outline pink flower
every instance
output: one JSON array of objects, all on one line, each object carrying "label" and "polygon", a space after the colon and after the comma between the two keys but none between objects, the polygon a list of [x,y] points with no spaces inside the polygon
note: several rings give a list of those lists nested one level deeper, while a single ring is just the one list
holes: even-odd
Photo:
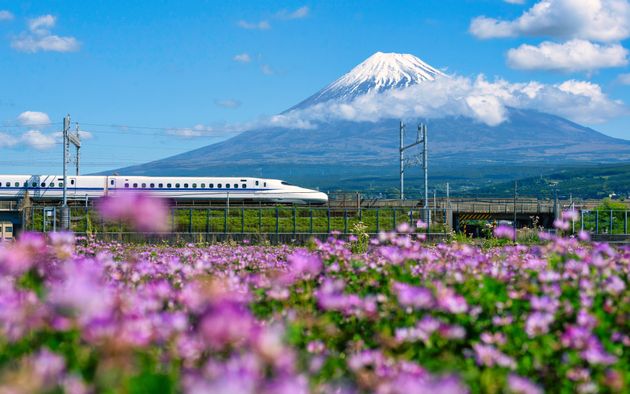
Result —
[{"label": "pink flower", "polygon": [[139,193],[131,192],[123,192],[118,194],[102,198],[99,202],[98,209],[101,216],[105,219],[111,221],[122,221],[129,224],[139,231],[144,232],[159,232],[168,230],[168,207],[164,200]]},{"label": "pink flower", "polygon": [[528,379],[514,374],[510,374],[508,378],[508,385],[511,392],[517,394],[542,394],[543,392],[542,388],[532,382]]},{"label": "pink flower", "polygon": [[504,225],[500,225],[494,229],[494,236],[498,238],[510,239],[514,239],[515,235],[514,229],[511,227]]},{"label": "pink flower", "polygon": [[556,229],[564,231],[569,230],[570,226],[570,224],[569,222],[562,219],[558,219],[554,220],[553,224]]},{"label": "pink flower", "polygon": [[570,211],[566,211],[562,212],[562,219],[566,221],[576,221],[579,219],[579,215],[577,211],[573,210],[568,210]]}]

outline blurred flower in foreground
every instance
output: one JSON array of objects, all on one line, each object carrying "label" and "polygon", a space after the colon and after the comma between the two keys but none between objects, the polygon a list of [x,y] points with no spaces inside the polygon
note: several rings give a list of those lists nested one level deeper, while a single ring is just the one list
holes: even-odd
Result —
[{"label": "blurred flower in foreground", "polygon": [[122,221],[129,224],[139,231],[148,232],[159,232],[168,230],[168,206],[164,200],[133,192],[123,193],[105,197],[100,200],[98,206],[98,211],[103,218],[110,221]]},{"label": "blurred flower in foreground", "polygon": [[494,229],[494,236],[498,238],[513,239],[515,234],[513,228],[508,226],[502,225],[501,225]]}]

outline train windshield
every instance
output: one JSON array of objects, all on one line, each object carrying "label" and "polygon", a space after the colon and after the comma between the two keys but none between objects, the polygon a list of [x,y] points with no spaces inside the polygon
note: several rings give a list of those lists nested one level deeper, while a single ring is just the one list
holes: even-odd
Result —
[{"label": "train windshield", "polygon": [[294,186],[294,185],[289,183],[285,181],[281,181],[282,186],[283,185]]}]

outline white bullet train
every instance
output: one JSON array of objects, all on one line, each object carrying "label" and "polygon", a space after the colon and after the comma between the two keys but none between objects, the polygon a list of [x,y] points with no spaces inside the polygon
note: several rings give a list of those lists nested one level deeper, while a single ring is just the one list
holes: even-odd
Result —
[{"label": "white bullet train", "polygon": [[[284,181],[274,179],[237,177],[160,177],[138,176],[67,176],[67,198],[71,200],[84,200],[127,191],[143,192],[153,196],[174,200],[237,200],[257,202],[312,204],[324,204],[328,202],[328,197],[325,193],[292,185]],[[33,200],[61,200],[63,191],[63,177],[54,175],[0,175],[0,199],[20,199],[27,193]]]}]

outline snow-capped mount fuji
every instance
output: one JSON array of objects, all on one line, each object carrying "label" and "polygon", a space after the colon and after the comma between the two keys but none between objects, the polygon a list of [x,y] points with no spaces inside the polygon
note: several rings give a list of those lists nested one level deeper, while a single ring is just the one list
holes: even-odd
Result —
[{"label": "snow-capped mount fuji", "polygon": [[416,56],[409,54],[389,53],[377,52],[371,56],[344,75],[312,96],[288,110],[304,109],[313,105],[331,100],[349,101],[361,95],[372,93],[379,93],[387,90],[404,88],[427,81],[433,81],[437,78],[447,76],[442,72],[426,63]]},{"label": "snow-capped mount fuji", "polygon": [[[382,191],[397,185],[399,150],[399,119],[381,119],[375,122],[343,120],[324,116],[322,121],[314,122],[314,128],[262,127],[246,131],[227,140],[157,161],[116,170],[120,174],[136,175],[203,176],[260,176],[283,179],[309,187],[318,187],[324,190],[337,189],[347,190],[372,188]],[[589,163],[630,162],[630,141],[616,139],[557,116],[525,109],[509,109],[509,120],[498,126],[492,127],[467,117],[448,117],[429,120],[429,156],[432,184],[449,181],[453,187],[470,188],[485,186],[491,181],[479,177],[479,173],[494,173],[492,181],[498,182],[555,171],[561,166]],[[312,106],[333,100],[347,102],[365,94],[386,92],[449,77],[412,55],[377,52],[328,86],[285,112],[307,113]],[[327,106],[323,105],[314,112],[327,110]],[[408,125],[415,123],[413,119],[405,119]],[[414,180],[409,181],[410,188],[414,188]]]}]

